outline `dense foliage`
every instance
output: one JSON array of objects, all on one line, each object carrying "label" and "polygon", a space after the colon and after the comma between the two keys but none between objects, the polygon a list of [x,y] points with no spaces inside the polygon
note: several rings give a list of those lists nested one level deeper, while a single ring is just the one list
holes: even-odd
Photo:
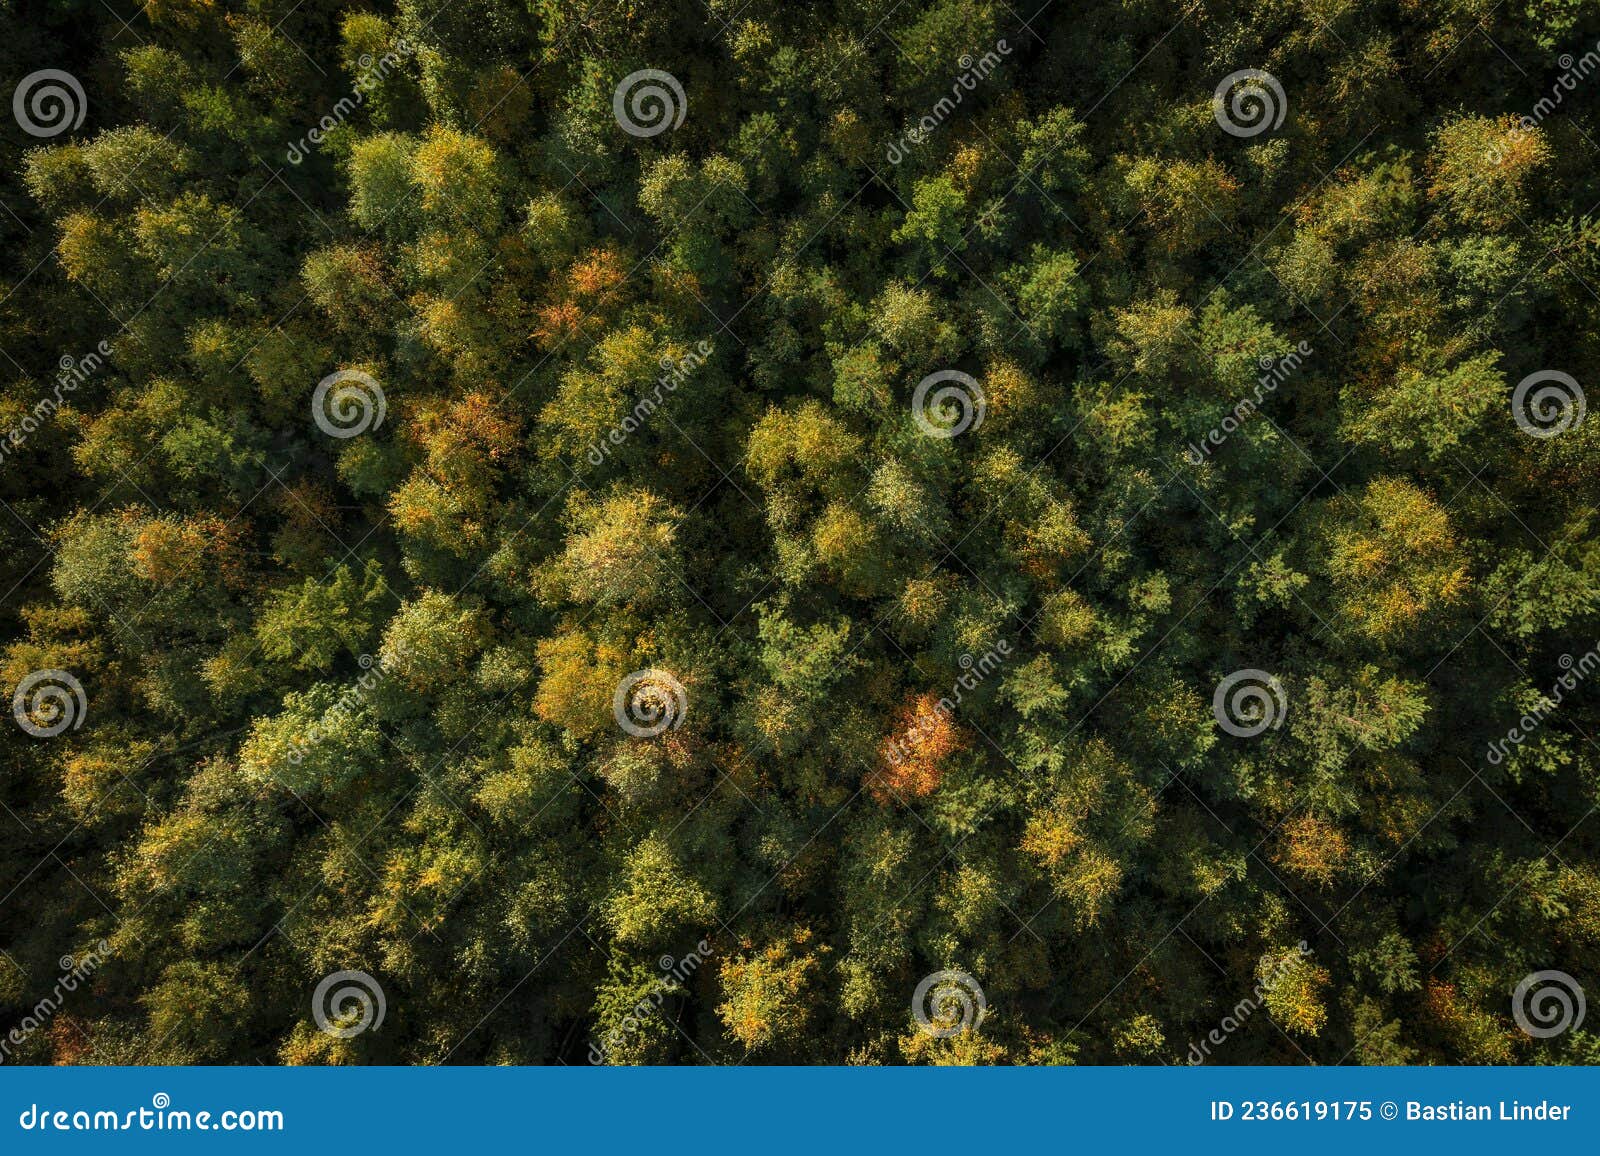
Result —
[{"label": "dense foliage", "polygon": [[[1001,1],[379,0],[55,0],[0,19],[8,88],[42,68],[70,72],[86,94],[83,123],[48,138],[4,126],[0,367],[0,651],[7,697],[37,671],[70,673],[83,696],[23,709],[0,743],[0,1031],[33,1016],[10,1062],[105,1063],[1176,1063],[1227,1019],[1208,1063],[1597,1062],[1593,1023],[1547,1038],[1518,1029],[1512,991],[1533,971],[1600,977],[1600,689],[1585,684],[1600,633],[1600,420],[1529,431],[1518,385],[1534,373],[1600,382],[1600,81],[1595,0],[1057,0],[1034,14]],[[364,971],[383,992],[383,1021],[355,1034],[319,1027],[318,985],[338,971]],[[941,970],[982,989],[965,1031],[930,1032],[912,1009]],[[63,963],[90,953],[94,973],[39,1016]],[[1257,694],[1224,726],[1227,679],[1255,671]],[[618,87],[641,69],[671,75],[635,104]],[[1245,131],[1228,122],[1252,101],[1283,115]]]}]

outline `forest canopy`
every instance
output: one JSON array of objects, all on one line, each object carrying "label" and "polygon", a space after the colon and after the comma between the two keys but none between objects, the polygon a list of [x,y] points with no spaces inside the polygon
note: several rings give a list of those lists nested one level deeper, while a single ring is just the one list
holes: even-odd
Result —
[{"label": "forest canopy", "polygon": [[0,11],[12,115],[0,137],[0,682],[13,707],[0,746],[0,1062],[47,1064],[1327,1064],[1600,1062],[1583,995],[1600,977],[1600,429],[1583,392],[1600,378],[1600,3],[1583,0],[1028,0],[664,0],[368,0],[50,0]]}]

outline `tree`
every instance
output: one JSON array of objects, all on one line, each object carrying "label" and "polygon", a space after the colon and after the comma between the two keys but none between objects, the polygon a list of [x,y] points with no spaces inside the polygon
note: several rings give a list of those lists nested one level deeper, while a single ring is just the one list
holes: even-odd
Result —
[{"label": "tree", "polygon": [[[1591,324],[1600,247],[1584,4],[1275,4],[1229,20],[1161,1],[1097,0],[1031,14],[976,0],[861,6],[678,6],[449,3],[230,5],[158,0],[132,14],[74,0],[0,17],[16,80],[59,67],[85,89],[84,121],[0,136],[5,284],[0,321],[0,673],[23,704],[0,761],[0,1029],[31,1014],[63,955],[106,941],[116,957],[14,1055],[29,1062],[407,1063],[882,1063],[1177,1063],[1239,1009],[1218,1062],[1595,1063],[1593,1034],[1527,1035],[1507,1004],[1526,975],[1600,970],[1595,671],[1599,669],[1600,339]],[[307,1011],[321,980],[360,969],[389,1002],[382,1030],[332,1036]],[[987,1014],[942,1037],[907,1012],[921,982],[956,970],[983,990]],[[354,372],[373,393],[364,429],[330,428],[310,411],[321,384]]]}]

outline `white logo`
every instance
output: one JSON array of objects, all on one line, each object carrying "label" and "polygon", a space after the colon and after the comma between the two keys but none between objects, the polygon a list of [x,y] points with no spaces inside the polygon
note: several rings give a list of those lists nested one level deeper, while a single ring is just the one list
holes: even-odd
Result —
[{"label": "white logo", "polygon": [[1213,714],[1220,727],[1226,732],[1237,737],[1248,738],[1281,726],[1286,710],[1286,698],[1281,684],[1277,678],[1262,670],[1247,668],[1228,675],[1216,688],[1213,698]]},{"label": "white logo", "polygon": [[[369,974],[358,970],[346,970],[333,973],[319,982],[313,994],[312,1005],[313,1019],[322,1031],[338,1038],[350,1038],[368,1029],[381,1027],[386,1011],[386,1000],[382,989],[377,980]],[[354,1023],[340,1026],[341,1022],[358,1012],[358,1016]]]},{"label": "white logo", "polygon": [[923,979],[916,988],[911,1003],[913,1017],[925,1032],[937,1038],[952,1037],[969,1028],[974,1029],[980,1025],[986,1013],[986,1000],[979,982],[968,973],[943,969]]},{"label": "white logo", "polygon": [[651,668],[630,673],[619,684],[614,694],[613,707],[615,718],[624,731],[636,737],[651,738],[682,725],[687,711],[687,694],[682,684],[669,672]]},{"label": "white logo", "polygon": [[[980,383],[970,375],[957,370],[945,370],[928,375],[916,387],[912,401],[913,417],[920,430],[928,436],[943,439],[953,438],[982,424],[986,410],[986,395]],[[933,387],[947,382],[954,383],[945,385],[929,394]]]},{"label": "white logo", "polygon": [[1234,72],[1221,81],[1214,92],[1212,104],[1214,117],[1221,128],[1231,135],[1243,138],[1253,137],[1281,125],[1287,113],[1287,100],[1282,86],[1274,76],[1261,69],[1245,69]]},{"label": "white logo", "polygon": [[54,137],[64,132],[77,129],[83,122],[87,109],[87,100],[81,84],[69,73],[54,68],[32,72],[17,85],[13,97],[13,112],[18,125],[29,135],[42,138]]},{"label": "white logo", "polygon": [[[1572,376],[1561,371],[1545,370],[1527,376],[1516,387],[1511,401],[1512,414],[1517,426],[1525,433],[1535,437],[1548,438],[1559,435],[1583,421],[1586,413],[1586,399],[1583,389]],[[1528,395],[1533,390],[1531,402]]]},{"label": "white logo", "polygon": [[28,733],[37,737],[53,737],[70,728],[74,730],[81,728],[86,713],[87,703],[83,685],[71,674],[63,670],[48,669],[30,673],[19,684],[13,697],[13,714],[19,725]]},{"label": "white logo", "polygon": [[618,125],[628,134],[642,138],[649,138],[681,125],[686,114],[687,102],[683,88],[673,75],[660,69],[644,69],[630,74],[619,83],[613,94],[613,112]]},{"label": "white logo", "polygon": [[[1586,1002],[1583,989],[1574,977],[1560,970],[1544,970],[1529,974],[1519,983],[1512,996],[1512,1012],[1517,1025],[1528,1035],[1535,1038],[1550,1038],[1581,1026],[1586,1013]],[[1546,983],[1552,986],[1544,987],[1537,986]]]},{"label": "white logo", "polygon": [[381,426],[386,414],[386,398],[377,381],[367,373],[357,370],[342,370],[326,376],[315,389],[312,401],[313,417],[319,429],[330,436],[342,439],[351,438]]}]

